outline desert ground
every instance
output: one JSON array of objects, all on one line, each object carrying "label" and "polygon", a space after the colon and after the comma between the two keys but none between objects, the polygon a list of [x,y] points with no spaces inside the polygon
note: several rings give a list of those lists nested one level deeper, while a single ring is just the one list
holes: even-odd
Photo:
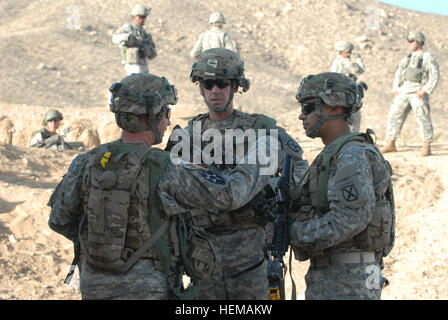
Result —
[{"label": "desert ground", "polygon": [[[188,80],[192,61],[188,54],[197,36],[207,28],[209,13],[220,10],[227,18],[226,28],[240,43],[247,76],[252,81],[249,92],[235,96],[236,107],[244,111],[264,113],[274,118],[295,138],[305,151],[304,157],[311,162],[322,148],[321,140],[306,137],[298,120],[298,106],[294,97],[301,79],[308,74],[328,71],[335,54],[333,43],[341,38],[351,40],[366,63],[366,72],[361,78],[370,85],[363,104],[361,130],[371,127],[376,133],[378,147],[384,146],[387,115],[393,96],[391,92],[392,79],[396,66],[407,51],[406,35],[409,30],[422,30],[427,38],[426,49],[434,54],[440,64],[441,80],[431,97],[431,113],[435,130],[435,139],[430,157],[420,157],[421,139],[420,130],[413,114],[409,115],[398,142],[399,152],[385,155],[392,165],[397,219],[395,247],[385,261],[384,275],[391,284],[383,290],[382,299],[448,299],[448,251],[445,241],[448,228],[448,137],[444,131],[448,118],[446,113],[447,89],[444,73],[447,69],[448,17],[417,12],[386,5],[373,0],[349,1],[298,0],[286,1],[249,0],[243,3],[235,0],[223,1],[168,1],[154,0],[148,5],[152,7],[146,28],[152,35],[158,50],[158,57],[150,62],[150,72],[167,78],[178,87],[179,103],[172,108],[172,127],[176,124],[185,125],[195,114],[206,111],[199,89]],[[64,286],[63,281],[73,256],[72,243],[50,230],[47,225],[50,209],[46,204],[53,190],[67,170],[70,163],[79,150],[61,152],[29,147],[29,141],[40,126],[44,114],[50,109],[58,109],[64,116],[62,128],[79,126],[67,135],[66,141],[82,141],[89,148],[119,138],[120,133],[107,106],[107,90],[111,83],[125,77],[117,47],[111,43],[112,32],[128,20],[133,4],[123,0],[88,1],[5,0],[0,3],[0,72],[1,76],[0,95],[0,299],[80,299],[80,292],[73,286]],[[299,299],[303,299],[305,287],[303,278],[309,263],[294,261],[292,271]],[[288,274],[287,281],[288,298],[291,287]]]}]

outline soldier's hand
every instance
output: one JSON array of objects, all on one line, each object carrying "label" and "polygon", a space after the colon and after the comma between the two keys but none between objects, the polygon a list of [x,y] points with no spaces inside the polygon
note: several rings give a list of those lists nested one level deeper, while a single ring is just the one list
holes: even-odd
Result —
[{"label": "soldier's hand", "polygon": [[397,91],[395,91],[393,92],[394,96],[396,96],[400,93]]},{"label": "soldier's hand", "polygon": [[416,96],[419,98],[423,98],[425,96],[426,92],[425,90],[421,89],[416,92]]}]

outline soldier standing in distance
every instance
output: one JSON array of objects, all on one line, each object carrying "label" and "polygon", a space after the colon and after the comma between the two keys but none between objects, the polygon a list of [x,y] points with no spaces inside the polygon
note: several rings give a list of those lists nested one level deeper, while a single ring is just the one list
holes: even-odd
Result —
[{"label": "soldier standing in distance", "polygon": [[[75,259],[73,265],[78,265],[80,272],[80,288],[83,299],[170,299],[175,298],[192,299],[196,296],[197,286],[191,286],[185,291],[182,286],[182,276],[184,269],[194,281],[213,272],[206,257],[214,255],[210,244],[202,238],[198,238],[186,220],[186,210],[194,208],[212,208],[223,210],[233,210],[242,206],[269,182],[270,177],[260,175],[259,164],[238,165],[226,174],[184,162],[175,164],[170,161],[170,154],[153,146],[161,142],[170,120],[170,110],[168,105],[177,103],[176,89],[165,79],[149,74],[134,74],[111,86],[110,109],[114,112],[117,125],[123,130],[121,139],[97,147],[76,157],[51,196],[48,204],[51,208],[49,223],[51,229],[63,235],[75,243]],[[271,152],[279,152],[275,145],[271,146],[261,138],[257,140],[256,147],[268,146]]]},{"label": "soldier standing in distance", "polygon": [[[270,244],[266,236],[266,220],[263,214],[251,207],[245,207],[236,211],[228,210],[191,210],[193,223],[198,227],[204,228],[212,237],[215,241],[215,252],[217,256],[217,270],[213,276],[200,281],[200,288],[198,299],[214,300],[245,299],[268,299],[269,293],[267,275],[266,246]],[[208,109],[207,113],[197,115],[189,123],[186,129],[194,139],[194,125],[199,123],[201,127],[201,137],[209,129],[218,130],[224,136],[227,129],[239,129],[245,132],[253,130],[258,133],[260,128],[266,130],[265,134],[277,130],[282,149],[281,154],[290,154],[293,158],[293,176],[296,182],[300,179],[308,167],[307,161],[302,158],[303,151],[299,145],[287,134],[285,130],[277,125],[275,120],[262,114],[249,114],[234,109],[234,95],[240,87],[244,93],[249,89],[250,83],[244,73],[244,64],[236,53],[230,50],[221,48],[213,48],[203,52],[193,65],[190,77],[193,83],[199,83],[199,91]],[[224,154],[231,153],[242,144],[247,150],[247,141],[236,136],[232,144],[228,146],[223,144]],[[232,168],[234,164],[224,162],[218,165],[221,170],[226,171]],[[274,168],[274,172],[281,172],[281,162]]]},{"label": "soldier standing in distance", "polygon": [[240,53],[240,49],[237,43],[227,32],[223,31],[223,26],[226,22],[224,16],[221,12],[215,12],[210,15],[209,22],[211,29],[201,34],[193,47],[190,53],[190,57],[197,59],[203,51],[213,48],[225,48],[231,50],[235,52],[239,55]]},{"label": "soldier standing in distance", "polygon": [[355,84],[350,78],[338,73],[322,73],[317,75],[310,75],[302,80],[296,98],[303,107],[298,119],[302,121],[306,135],[311,138],[321,137],[325,147],[312,163],[303,180],[298,187],[293,187],[290,193],[292,199],[290,239],[296,259],[303,261],[310,259],[310,266],[305,278],[306,286],[305,299],[379,299],[384,281],[381,275],[384,257],[388,255],[394,245],[395,219],[393,193],[391,181],[391,167],[374,145],[369,130],[365,133],[350,132],[347,119],[362,106],[363,88]]},{"label": "soldier standing in distance", "polygon": [[136,5],[132,10],[132,23],[125,24],[113,34],[112,40],[114,44],[118,44],[121,51],[122,60],[122,64],[124,64],[126,73],[128,75],[135,73],[149,73],[148,62],[157,56],[157,52],[151,34],[148,34],[143,27],[151,9],[141,5]]},{"label": "soldier standing in distance", "polygon": [[[331,68],[331,72],[341,73],[349,77],[356,83],[359,77],[365,70],[365,66],[359,53],[352,53],[354,49],[354,45],[348,41],[341,40],[335,43],[335,48],[339,53],[333,62]],[[359,132],[360,128],[361,118],[361,112],[359,111],[354,113],[352,122],[350,125],[352,132]],[[355,59],[351,60],[352,56]]]},{"label": "soldier standing in distance", "polygon": [[433,127],[430,115],[430,109],[429,96],[436,87],[439,81],[439,66],[434,56],[430,53],[423,50],[425,39],[423,33],[419,32],[411,31],[407,38],[410,52],[407,56],[403,58],[396,71],[393,86],[394,100],[389,112],[386,135],[387,145],[382,149],[382,153],[393,152],[397,151],[395,143],[400,133],[407,116],[412,108],[413,109],[418,123],[420,127],[424,144],[421,152],[421,156],[427,156],[431,154],[430,144],[433,140]]}]

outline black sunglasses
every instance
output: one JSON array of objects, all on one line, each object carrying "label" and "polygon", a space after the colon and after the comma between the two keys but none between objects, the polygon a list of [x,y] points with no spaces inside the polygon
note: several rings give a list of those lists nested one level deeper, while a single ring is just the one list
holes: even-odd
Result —
[{"label": "black sunglasses", "polygon": [[314,99],[316,100],[312,100],[301,103],[302,109],[302,113],[306,115],[308,115],[314,112],[317,104],[322,104],[322,101],[319,99]]},{"label": "black sunglasses", "polygon": [[207,79],[209,80],[204,80],[200,81],[200,82],[205,89],[208,90],[212,90],[215,85],[219,88],[222,89],[226,88],[227,87],[231,84],[231,80],[223,80]]},{"label": "black sunglasses", "polygon": [[171,109],[169,107],[165,106],[163,108],[162,106],[161,112],[161,114],[163,114],[162,112],[165,112],[165,115],[168,120],[170,119],[171,113]]}]

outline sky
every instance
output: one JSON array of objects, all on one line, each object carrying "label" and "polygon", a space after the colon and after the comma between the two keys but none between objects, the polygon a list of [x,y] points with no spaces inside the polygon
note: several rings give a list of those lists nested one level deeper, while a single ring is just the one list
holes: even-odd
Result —
[{"label": "sky", "polygon": [[448,2],[445,0],[380,0],[380,2],[386,3],[397,6],[409,9],[426,12],[439,14],[448,15]]}]

